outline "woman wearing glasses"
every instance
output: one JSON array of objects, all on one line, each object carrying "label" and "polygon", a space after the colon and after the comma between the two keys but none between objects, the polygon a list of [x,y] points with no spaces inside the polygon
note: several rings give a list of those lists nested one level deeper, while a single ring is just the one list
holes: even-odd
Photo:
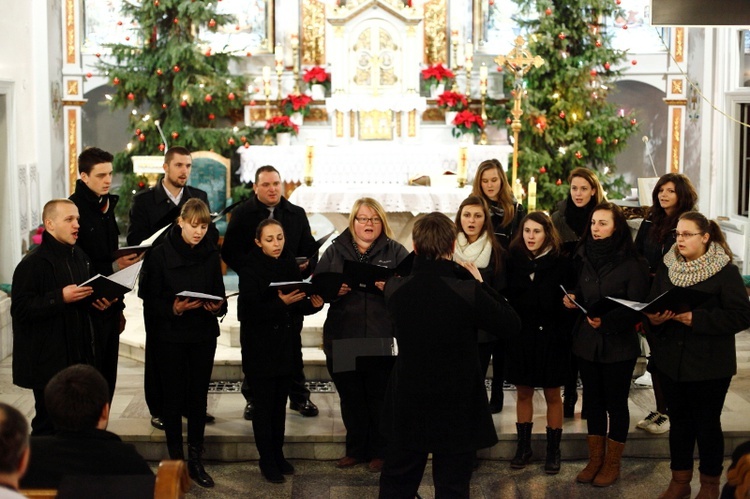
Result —
[{"label": "woman wearing glasses", "polygon": [[693,452],[697,441],[701,489],[697,497],[718,497],[724,452],[724,440],[720,418],[729,384],[736,371],[735,335],[750,326],[750,305],[743,281],[736,266],[731,263],[732,254],[717,223],[709,220],[699,212],[691,211],[680,215],[675,233],[676,242],[664,257],[664,265],[658,269],[650,294],[650,300],[674,287],[690,288],[708,293],[709,297],[700,305],[689,311],[665,311],[647,315],[650,325],[647,335],[652,351],[652,370],[659,373],[671,419],[670,446],[672,479],[662,498],[690,497],[693,471]]},{"label": "woman wearing glasses", "polygon": [[[386,281],[378,281],[376,285],[381,293],[372,293],[352,289],[346,284],[341,286],[337,299],[331,303],[324,326],[324,349],[328,370],[339,394],[343,421],[347,431],[346,440],[346,455],[336,463],[338,468],[347,468],[369,460],[369,470],[379,472],[382,467],[385,445],[379,429],[380,414],[390,371],[391,363],[372,361],[353,370],[340,371],[340,366],[334,364],[333,351],[344,343],[336,344],[337,340],[360,338],[393,338],[393,326],[387,315],[382,290]],[[349,217],[349,227],[333,241],[318,263],[316,272],[343,272],[345,260],[364,263],[394,269],[408,254],[407,249],[393,239],[384,209],[376,200],[367,197],[356,200]]]},{"label": "woman wearing glasses", "polygon": [[[673,246],[675,242],[674,231],[680,216],[684,213],[695,209],[698,196],[689,178],[682,174],[669,173],[660,177],[652,192],[652,204],[647,216],[639,228],[635,241],[636,249],[649,263],[651,277],[655,275],[659,267],[663,266],[663,257]],[[670,426],[667,406],[664,397],[658,373],[654,373],[649,366],[656,405],[656,410],[651,412],[636,424],[637,428],[645,430],[651,433],[660,434],[669,431]]]}]

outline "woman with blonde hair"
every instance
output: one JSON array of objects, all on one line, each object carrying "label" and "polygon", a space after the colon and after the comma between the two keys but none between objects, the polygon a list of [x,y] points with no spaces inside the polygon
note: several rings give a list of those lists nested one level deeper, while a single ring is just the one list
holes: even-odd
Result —
[{"label": "woman with blonde hair", "polygon": [[[381,293],[372,293],[350,288],[346,283],[341,286],[337,297],[330,305],[324,327],[323,337],[327,368],[339,394],[343,421],[346,428],[346,455],[337,462],[337,467],[346,468],[369,460],[369,470],[379,472],[382,467],[385,449],[385,443],[380,431],[380,417],[391,364],[373,362],[352,371],[342,371],[334,364],[333,351],[337,341],[358,338],[393,338],[393,325],[387,313],[382,291],[386,281],[379,281],[375,284]],[[345,261],[359,262],[394,269],[409,254],[403,245],[392,239],[392,234],[385,211],[379,202],[368,196],[355,201],[349,217],[349,227],[334,240],[319,261],[315,272],[343,272]]]}]

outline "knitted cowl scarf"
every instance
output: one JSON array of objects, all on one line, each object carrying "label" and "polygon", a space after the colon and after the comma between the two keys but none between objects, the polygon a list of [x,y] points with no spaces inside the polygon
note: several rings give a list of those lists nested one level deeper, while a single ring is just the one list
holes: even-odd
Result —
[{"label": "knitted cowl scarf", "polygon": [[722,247],[715,242],[711,242],[705,254],[695,260],[687,261],[679,253],[676,242],[664,257],[663,261],[667,268],[670,280],[675,286],[682,287],[688,287],[706,280],[716,274],[729,263],[730,259]]},{"label": "knitted cowl scarf", "polygon": [[458,232],[456,248],[454,255],[454,260],[466,262],[471,262],[475,264],[477,268],[481,269],[489,266],[492,253],[492,245],[489,240],[489,234],[486,230],[475,242],[469,243],[464,232]]}]

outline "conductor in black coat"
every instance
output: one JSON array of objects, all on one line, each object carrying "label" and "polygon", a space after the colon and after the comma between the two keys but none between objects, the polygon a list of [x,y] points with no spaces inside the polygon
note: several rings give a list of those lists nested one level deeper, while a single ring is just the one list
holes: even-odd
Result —
[{"label": "conductor in black coat", "polygon": [[433,474],[437,497],[469,497],[469,483],[476,450],[494,445],[497,437],[489,409],[478,355],[477,330],[482,329],[508,339],[520,331],[520,319],[504,299],[483,282],[477,268],[469,269],[477,280],[461,280],[456,277],[456,266],[451,260],[457,234],[454,224],[442,213],[430,213],[416,222],[413,231],[415,262],[410,276],[392,278],[386,284],[384,292],[388,311],[395,325],[399,352],[388,386],[382,423],[388,442],[388,447],[380,481],[380,498],[414,498],[419,487],[429,453],[433,454]]},{"label": "conductor in black coat", "polygon": [[[209,206],[207,194],[201,190],[187,185],[192,166],[192,159],[189,151],[185,147],[176,146],[170,148],[165,156],[164,177],[157,185],[134,196],[130,214],[130,223],[128,228],[127,241],[129,245],[137,245],[160,229],[174,222],[179,214],[181,208],[190,198],[198,198]],[[144,392],[147,405],[152,416],[151,424],[158,429],[164,429],[160,412],[163,405],[163,396],[153,344],[154,330],[153,321],[144,307],[144,324],[146,331],[144,374]],[[217,244],[220,235],[212,222],[205,238]],[[211,422],[215,419],[207,414],[207,422]],[[157,241],[162,242],[163,235]]]},{"label": "conductor in black coat", "polygon": [[[139,255],[134,253],[114,259],[113,254],[118,248],[119,231],[115,215],[115,208],[120,197],[110,193],[113,168],[112,164],[113,156],[108,152],[94,147],[85,149],[78,157],[78,167],[80,178],[76,183],[74,193],[68,198],[78,206],[80,218],[77,245],[84,251],[91,261],[94,273],[108,276],[139,261]],[[107,381],[109,387],[111,400],[115,391],[119,350],[119,335],[124,327],[124,309],[123,296],[105,312],[92,314],[94,333],[96,365]]]}]

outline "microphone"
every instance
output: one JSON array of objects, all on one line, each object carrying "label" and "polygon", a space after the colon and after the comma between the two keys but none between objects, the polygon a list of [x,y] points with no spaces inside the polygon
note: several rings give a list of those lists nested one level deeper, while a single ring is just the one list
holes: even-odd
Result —
[{"label": "microphone", "polygon": [[649,137],[644,135],[641,140],[644,142],[644,147],[647,154],[650,160],[650,161],[654,174],[655,177],[659,177],[650,151],[650,148],[648,147]]}]

